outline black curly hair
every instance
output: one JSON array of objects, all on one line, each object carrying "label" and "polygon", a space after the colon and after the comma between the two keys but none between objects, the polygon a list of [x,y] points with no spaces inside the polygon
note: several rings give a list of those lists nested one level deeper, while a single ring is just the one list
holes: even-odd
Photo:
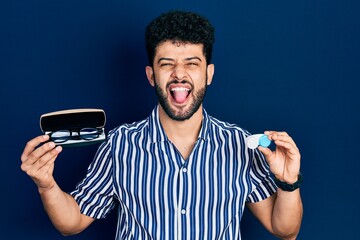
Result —
[{"label": "black curly hair", "polygon": [[182,11],[168,11],[170,12],[164,13],[156,18],[146,27],[145,36],[147,53],[150,66],[153,66],[153,62],[157,46],[165,41],[170,40],[196,44],[203,44],[203,51],[206,58],[207,64],[209,64],[211,60],[213,44],[215,40],[214,33],[214,28],[207,19],[195,13]]}]

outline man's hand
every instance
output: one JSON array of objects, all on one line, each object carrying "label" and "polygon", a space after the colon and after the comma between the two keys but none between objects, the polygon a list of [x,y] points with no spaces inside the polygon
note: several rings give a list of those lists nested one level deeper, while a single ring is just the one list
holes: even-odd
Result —
[{"label": "man's hand", "polygon": [[259,146],[259,150],[263,153],[266,158],[270,168],[270,171],[274,174],[276,178],[284,182],[291,184],[298,180],[298,175],[300,168],[300,158],[301,158],[299,150],[296,145],[292,138],[285,132],[265,131],[265,135],[266,134],[270,140],[273,140],[276,146],[276,150],[272,151],[268,148],[266,148]]},{"label": "man's hand", "polygon": [[53,177],[54,163],[58,155],[63,149],[59,146],[57,148],[53,142],[45,142],[49,140],[49,135],[43,135],[35,138],[31,140],[27,143],[21,156],[21,169],[25,172],[31,177],[38,187],[39,191],[45,191],[52,188],[55,184],[55,181]]},{"label": "man's hand", "polygon": [[[272,196],[262,201],[255,203],[249,203],[248,206],[251,211],[270,232],[279,238],[284,239],[295,239],[300,229],[303,211],[299,188],[297,190],[290,192],[279,190]],[[275,176],[278,179],[289,184],[292,184],[297,181],[300,168],[300,152],[292,138],[285,132],[266,131],[265,133],[269,139],[274,141],[276,148],[274,151],[260,146],[258,148],[265,156],[270,168],[270,170]]]},{"label": "man's hand", "polygon": [[80,232],[91,224],[94,220],[94,218],[89,217],[80,213],[80,210],[78,205],[74,198],[60,189],[53,177],[54,163],[58,155],[63,149],[59,146],[56,147],[53,142],[46,142],[50,139],[48,135],[42,135],[44,136],[39,136],[31,140],[27,143],[21,156],[21,169],[29,175],[37,185],[45,210],[49,216],[54,226],[64,235],[72,235]]}]

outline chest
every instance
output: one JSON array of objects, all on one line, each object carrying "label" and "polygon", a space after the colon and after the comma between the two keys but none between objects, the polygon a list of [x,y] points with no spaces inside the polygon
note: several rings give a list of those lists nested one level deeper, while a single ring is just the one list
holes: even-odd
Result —
[{"label": "chest", "polygon": [[172,202],[172,206],[183,201],[194,201],[193,199],[209,198],[210,199],[214,192],[221,192],[221,196],[228,199],[236,197],[240,194],[246,196],[249,189],[250,177],[249,173],[250,169],[250,165],[249,160],[245,153],[242,149],[226,145],[217,145],[210,141],[205,141],[201,140],[194,144],[176,145],[168,141],[159,143],[139,146],[130,146],[124,151],[119,151],[115,157],[115,175],[117,190],[120,199],[136,199],[139,201],[155,200],[157,202]]},{"label": "chest", "polygon": [[[249,160],[244,151],[235,144],[231,146],[227,144],[218,144],[212,141],[199,140],[193,147],[186,161],[175,144],[168,141],[154,144],[130,145],[118,145],[123,147],[114,151],[114,165],[115,192],[120,202],[121,209],[130,217],[130,222],[137,223],[143,227],[138,229],[152,229],[152,226],[156,226],[166,233],[169,226],[169,234],[176,230],[183,231],[186,225],[188,229],[192,231],[195,222],[199,226],[216,226],[220,228],[214,232],[217,237],[236,219],[240,219],[248,196],[252,189],[250,178],[250,167]],[[207,237],[199,238],[194,237],[190,239],[211,239]],[[236,225],[233,229],[240,229]]]},{"label": "chest", "polygon": [[180,154],[184,160],[187,160],[192,152],[196,143],[197,142],[191,141],[183,141],[179,140],[181,141],[174,141],[173,144],[176,149]]}]

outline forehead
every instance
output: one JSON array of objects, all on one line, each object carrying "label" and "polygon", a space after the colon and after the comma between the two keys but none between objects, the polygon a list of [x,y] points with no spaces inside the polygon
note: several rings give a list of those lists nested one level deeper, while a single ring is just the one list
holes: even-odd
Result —
[{"label": "forehead", "polygon": [[183,42],[175,41],[166,41],[161,43],[156,47],[155,58],[156,59],[163,58],[163,57],[176,59],[177,58],[185,58],[192,57],[196,56],[202,59],[206,59],[203,50],[203,44],[196,44]]}]

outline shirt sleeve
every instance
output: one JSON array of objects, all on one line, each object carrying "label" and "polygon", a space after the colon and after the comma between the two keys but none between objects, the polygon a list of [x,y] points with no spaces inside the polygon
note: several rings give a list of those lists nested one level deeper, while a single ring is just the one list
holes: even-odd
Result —
[{"label": "shirt sleeve", "polygon": [[267,198],[274,194],[277,190],[277,187],[270,175],[270,172],[268,164],[263,154],[256,148],[253,152],[253,157],[251,166],[250,175],[252,185],[252,189],[251,193],[247,196],[246,202],[258,202]]},{"label": "shirt sleeve", "polygon": [[97,219],[104,218],[115,206],[113,186],[113,167],[111,149],[111,142],[109,139],[100,146],[91,164],[89,165],[86,176],[81,182],[79,182],[74,191],[70,193],[78,204],[80,208],[81,213]]}]

